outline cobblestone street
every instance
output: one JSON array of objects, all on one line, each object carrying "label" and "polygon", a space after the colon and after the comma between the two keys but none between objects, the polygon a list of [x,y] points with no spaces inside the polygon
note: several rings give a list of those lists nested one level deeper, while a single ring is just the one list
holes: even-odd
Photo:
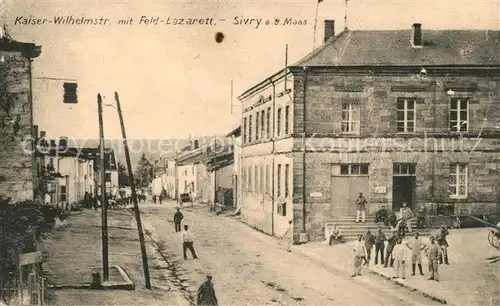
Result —
[{"label": "cobblestone street", "polygon": [[188,260],[183,261],[180,235],[174,232],[173,216],[175,204],[171,202],[163,205],[148,205],[141,206],[145,228],[154,232],[153,236],[162,241],[169,261],[176,262],[189,276],[188,282],[193,291],[203,281],[205,272],[212,273],[218,298],[221,305],[263,305],[267,304],[296,305],[433,305],[433,301],[411,292],[379,277],[367,274],[357,279],[350,279],[348,274],[310,258],[294,247],[291,254],[278,248],[277,240],[258,232],[235,220],[223,217],[197,212],[182,211],[185,217],[183,224],[189,225],[195,238],[194,246],[200,259],[194,260],[188,254]]}]

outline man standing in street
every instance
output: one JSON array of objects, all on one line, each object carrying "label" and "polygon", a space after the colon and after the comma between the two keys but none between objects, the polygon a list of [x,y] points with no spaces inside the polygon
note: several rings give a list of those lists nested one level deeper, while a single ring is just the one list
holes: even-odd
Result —
[{"label": "man standing in street", "polygon": [[181,232],[181,223],[184,217],[182,213],[180,212],[180,208],[176,208],[176,211],[174,215],[174,218],[175,232]]},{"label": "man standing in street", "polygon": [[366,263],[366,250],[365,245],[363,240],[363,236],[359,233],[358,238],[353,247],[354,253],[354,269],[353,273],[351,277],[361,276],[361,267],[364,259]]},{"label": "man standing in street", "polygon": [[383,232],[381,227],[379,227],[378,231],[375,237],[375,265],[379,264],[378,263],[378,259],[379,255],[380,252],[380,260],[382,265],[384,265],[384,251],[385,245],[384,245],[386,238],[384,233]]},{"label": "man standing in street", "polygon": [[439,272],[438,274],[439,259],[441,256],[441,249],[439,245],[435,242],[435,238],[431,235],[429,245],[426,247],[425,252],[428,258],[429,270],[431,274],[429,280],[434,280],[438,282],[439,282]]},{"label": "man standing in street", "polygon": [[406,250],[403,244],[402,243],[402,238],[397,238],[397,243],[394,247],[393,252],[393,257],[396,263],[396,277],[394,278],[400,278],[405,279],[406,274],[405,271],[405,267],[406,261],[405,263],[406,255]]},{"label": "man standing in street", "polygon": [[394,259],[392,256],[393,249],[396,244],[399,237],[397,230],[393,230],[392,236],[388,239],[388,242],[386,252],[385,264],[384,267],[388,267],[389,263],[392,268],[394,263]]},{"label": "man standing in street", "polygon": [[362,222],[366,222],[366,209],[367,201],[364,197],[362,193],[360,193],[358,198],[356,201],[357,208],[356,217],[356,222],[359,222],[361,217]]},{"label": "man standing in street", "polygon": [[371,254],[373,247],[373,246],[375,243],[375,237],[371,232],[369,228],[365,236],[365,245],[367,253],[367,257],[366,264],[368,266],[370,262],[371,258]]},{"label": "man standing in street", "polygon": [[415,232],[415,239],[413,239],[407,242],[406,245],[411,251],[412,257],[412,276],[416,275],[415,274],[416,266],[418,264],[419,271],[422,276],[424,275],[422,267],[421,258],[421,251],[425,248],[425,244],[421,242],[419,238],[419,234]]},{"label": "man standing in street", "polygon": [[194,249],[193,244],[193,237],[189,231],[188,230],[188,225],[184,225],[184,230],[181,234],[182,243],[183,247],[183,256],[186,261],[187,259],[187,249],[189,249],[194,260],[198,258]]},{"label": "man standing in street", "polygon": [[287,229],[284,235],[282,236],[281,241],[286,243],[286,250],[287,252],[291,252],[291,246],[293,239],[293,231],[292,220],[289,220],[289,224]]},{"label": "man standing in street", "polygon": [[206,279],[200,286],[197,293],[197,305],[200,306],[217,306],[218,302],[216,296],[212,281],[212,277],[209,273],[206,277]]},{"label": "man standing in street", "polygon": [[449,234],[448,228],[444,226],[446,225],[442,225],[440,230],[437,236],[437,241],[442,251],[442,255],[439,260],[441,265],[443,263],[443,259],[444,259],[444,263],[449,266],[448,255],[447,250],[449,245],[446,238]]}]

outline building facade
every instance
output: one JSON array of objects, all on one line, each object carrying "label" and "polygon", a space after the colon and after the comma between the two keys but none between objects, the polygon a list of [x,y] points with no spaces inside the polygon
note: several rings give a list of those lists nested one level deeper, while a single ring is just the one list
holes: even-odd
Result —
[{"label": "building facade", "polygon": [[227,136],[229,139],[232,146],[233,155],[232,176],[233,200],[233,204],[236,208],[241,210],[241,204],[243,200],[242,193],[243,189],[242,188],[243,186],[241,176],[242,170],[241,161],[242,157],[241,153],[242,149],[242,145],[241,126],[240,126],[229,133]]},{"label": "building facade", "polygon": [[32,60],[38,57],[42,48],[32,43],[24,43],[14,41],[3,35],[0,39],[0,71],[3,77],[0,87],[0,128],[1,132],[0,151],[0,195],[4,197],[10,197],[13,202],[34,199],[36,190],[37,180],[35,173],[35,160],[33,144],[28,141],[34,135],[33,118]]},{"label": "building facade", "polygon": [[[500,36],[498,31],[433,30],[423,31],[421,24],[414,24],[410,30],[378,31],[345,31],[336,36],[332,20],[325,23],[325,43],[296,64],[274,75],[241,95],[244,110],[242,119],[243,133],[244,204],[241,212],[247,222],[269,233],[279,235],[284,226],[276,221],[293,220],[295,241],[317,240],[323,237],[325,220],[343,217],[354,217],[357,197],[361,192],[369,200],[368,213],[372,214],[383,205],[397,211],[404,201],[414,209],[425,206],[432,214],[442,213],[446,207],[450,213],[485,213],[498,210],[500,195],[500,126]],[[286,215],[281,217],[278,203],[286,203]],[[267,164],[271,172],[268,178]]]}]

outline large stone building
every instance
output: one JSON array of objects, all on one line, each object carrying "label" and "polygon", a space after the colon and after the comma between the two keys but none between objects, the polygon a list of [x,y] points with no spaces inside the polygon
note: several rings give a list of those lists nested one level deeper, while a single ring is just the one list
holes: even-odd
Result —
[{"label": "large stone building", "polygon": [[33,152],[33,144],[29,140],[33,134],[33,100],[32,77],[32,60],[40,55],[41,48],[32,43],[26,43],[16,42],[4,36],[0,39],[0,138],[0,196],[11,197],[12,201],[33,200],[36,182],[35,167],[35,160]]},{"label": "large stone building", "polygon": [[441,207],[449,207],[455,213],[484,213],[497,210],[500,197],[500,33],[494,30],[423,30],[421,24],[415,24],[408,30],[372,31],[345,31],[335,36],[334,21],[325,21],[324,44],[294,65],[273,75],[245,92],[239,98],[243,105],[243,174],[245,178],[242,217],[249,223],[268,233],[281,235],[288,220],[293,220],[295,241],[317,240],[324,235],[325,220],[355,216],[355,199],[361,191],[369,200],[368,213],[372,214],[383,205],[396,211],[405,201],[414,209],[426,205],[433,214],[441,213]]}]

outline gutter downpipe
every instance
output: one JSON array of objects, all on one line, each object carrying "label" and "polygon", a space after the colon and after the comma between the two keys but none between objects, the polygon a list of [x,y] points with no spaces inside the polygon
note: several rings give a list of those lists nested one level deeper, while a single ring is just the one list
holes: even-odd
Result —
[{"label": "gutter downpipe", "polygon": [[306,202],[307,198],[306,191],[306,130],[307,111],[306,104],[306,96],[307,80],[308,80],[307,76],[307,72],[308,66],[303,66],[304,73],[303,92],[303,139],[302,143],[303,147],[303,190],[302,189],[303,195],[303,205],[302,209],[303,213],[303,224],[302,229],[303,233],[306,233]]},{"label": "gutter downpipe", "polygon": [[273,121],[271,134],[272,148],[272,182],[271,187],[272,185],[271,196],[272,203],[271,224],[271,235],[274,236],[275,234],[274,216],[275,210],[275,155],[274,157],[275,151],[275,142],[274,138],[275,132],[275,116],[276,88],[275,83],[272,79],[271,81],[272,87],[272,112],[273,114],[272,123]]}]

